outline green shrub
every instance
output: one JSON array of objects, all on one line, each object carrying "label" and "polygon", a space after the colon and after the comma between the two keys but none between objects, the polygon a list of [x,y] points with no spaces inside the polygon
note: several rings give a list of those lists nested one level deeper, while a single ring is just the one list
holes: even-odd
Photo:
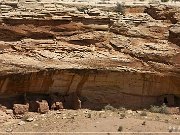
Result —
[{"label": "green shrub", "polygon": [[150,112],[159,113],[169,114],[168,113],[167,107],[164,103],[160,106],[155,106],[151,105],[150,108]]},{"label": "green shrub", "polygon": [[115,11],[122,14],[123,16],[125,13],[125,7],[123,3],[121,3],[117,2],[116,4]]}]

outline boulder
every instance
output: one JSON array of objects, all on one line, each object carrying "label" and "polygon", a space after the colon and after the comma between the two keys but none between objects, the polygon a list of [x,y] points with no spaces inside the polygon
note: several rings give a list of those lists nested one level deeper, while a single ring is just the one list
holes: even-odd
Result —
[{"label": "boulder", "polygon": [[180,45],[180,22],[179,24],[173,25],[169,30],[169,41],[170,41],[178,45],[179,47]]},{"label": "boulder", "polygon": [[49,110],[49,106],[47,101],[45,100],[40,101],[42,102],[37,101],[38,105],[38,112],[43,114],[48,112]]},{"label": "boulder", "polygon": [[178,7],[176,8],[177,7],[173,7],[165,5],[151,5],[145,9],[145,13],[147,13],[153,18],[157,20],[168,20],[173,23],[177,23],[179,21],[176,19],[179,19],[179,17],[177,17],[178,13],[180,13],[180,11]]},{"label": "boulder", "polygon": [[33,100],[28,102],[29,104],[29,111],[33,112],[37,112],[39,107],[39,103],[38,102],[40,101]]},{"label": "boulder", "polygon": [[20,115],[24,114],[29,111],[29,104],[24,105],[22,104],[14,104],[13,107],[13,111],[15,115]]},{"label": "boulder", "polygon": [[63,103],[61,102],[55,102],[51,105],[51,109],[54,110],[59,110],[64,108],[63,105]]},{"label": "boulder", "polygon": [[1,110],[0,111],[0,123],[4,123],[6,121],[10,118],[6,113]]},{"label": "boulder", "polygon": [[63,100],[62,96],[57,95],[59,94],[54,95],[56,94],[51,94],[50,97],[50,106],[51,110],[59,110],[64,108],[63,104],[62,100],[63,102]]}]

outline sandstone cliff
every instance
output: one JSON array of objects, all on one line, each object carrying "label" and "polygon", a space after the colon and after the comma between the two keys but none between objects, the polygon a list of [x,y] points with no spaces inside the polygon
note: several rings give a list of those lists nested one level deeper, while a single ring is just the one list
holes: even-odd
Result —
[{"label": "sandstone cliff", "polygon": [[[13,1],[1,2],[0,31],[0,95],[1,99],[8,97],[26,93],[39,93],[44,94],[55,93],[59,93],[65,97],[75,92],[82,101],[82,106],[96,108],[109,104],[116,106],[141,107],[164,102],[162,97],[168,98],[169,104],[180,104],[180,46],[180,31],[179,16],[180,12],[179,7],[155,6],[126,6],[125,15],[121,15],[116,12],[110,11],[102,6],[96,7],[85,5],[78,5],[66,4],[57,1],[55,3],[31,0],[27,1]],[[116,8],[113,5],[110,9]]]}]

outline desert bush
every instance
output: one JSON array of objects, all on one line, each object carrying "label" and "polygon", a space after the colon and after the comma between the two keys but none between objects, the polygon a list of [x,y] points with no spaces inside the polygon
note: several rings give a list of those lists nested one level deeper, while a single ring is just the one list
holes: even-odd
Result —
[{"label": "desert bush", "polygon": [[161,106],[155,106],[151,105],[150,108],[150,112],[159,113],[169,114],[168,113],[168,112],[166,104],[163,103]]},{"label": "desert bush", "polygon": [[24,116],[20,119],[23,121],[27,121],[28,117],[29,118],[31,117],[27,114],[23,115]]},{"label": "desert bush", "polygon": [[121,132],[123,131],[123,127],[121,126],[119,126],[118,131]]},{"label": "desert bush", "polygon": [[104,109],[105,111],[109,110],[114,111],[116,110],[114,107],[109,104],[105,106]]},{"label": "desert bush", "polygon": [[143,121],[142,125],[146,125],[146,121]]},{"label": "desert bush", "polygon": [[161,2],[168,2],[170,0],[161,0]]},{"label": "desert bush", "polygon": [[160,4],[158,0],[152,0],[148,3],[151,4]]},{"label": "desert bush", "polygon": [[149,110],[151,111],[149,112],[159,113],[159,109],[160,111],[159,106],[157,106],[151,105]]},{"label": "desert bush", "polygon": [[91,118],[92,117],[91,113],[88,113],[87,118]]},{"label": "desert bush", "polygon": [[147,116],[147,111],[145,110],[143,110],[140,115],[141,116]]},{"label": "desert bush", "polygon": [[86,12],[88,9],[89,8],[85,6],[83,7],[77,7],[77,10],[81,12]]},{"label": "desert bush", "polygon": [[122,14],[123,16],[125,13],[125,8],[124,3],[121,3],[117,2],[116,4],[115,11]]},{"label": "desert bush", "polygon": [[126,111],[126,108],[122,107],[118,107],[120,108],[117,110],[124,112]]},{"label": "desert bush", "polygon": [[174,2],[179,1],[180,3],[180,0],[172,0],[172,2]]},{"label": "desert bush", "polygon": [[119,126],[118,131],[118,132],[122,132],[123,131],[123,127],[121,126]]},{"label": "desert bush", "polygon": [[121,115],[120,113],[120,118],[123,119],[127,116],[125,115],[127,114],[123,113]]}]

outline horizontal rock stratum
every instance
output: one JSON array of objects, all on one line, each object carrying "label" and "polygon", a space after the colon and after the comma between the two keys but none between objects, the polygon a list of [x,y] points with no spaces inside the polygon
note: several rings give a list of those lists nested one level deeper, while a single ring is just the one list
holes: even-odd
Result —
[{"label": "horizontal rock stratum", "polygon": [[45,94],[58,93],[65,97],[75,92],[82,101],[82,107],[98,108],[108,104],[115,106],[139,107],[148,106],[152,104],[161,104],[165,102],[170,105],[180,105],[180,16],[180,8],[175,6],[159,5],[143,6],[145,5],[124,5],[124,13],[122,16],[117,10],[118,6],[109,4],[98,4],[96,6],[90,6],[86,3],[68,3],[56,1],[54,2],[48,2],[32,0],[24,1],[8,1],[1,2],[0,31],[0,101],[7,98],[21,94],[30,93]]}]

